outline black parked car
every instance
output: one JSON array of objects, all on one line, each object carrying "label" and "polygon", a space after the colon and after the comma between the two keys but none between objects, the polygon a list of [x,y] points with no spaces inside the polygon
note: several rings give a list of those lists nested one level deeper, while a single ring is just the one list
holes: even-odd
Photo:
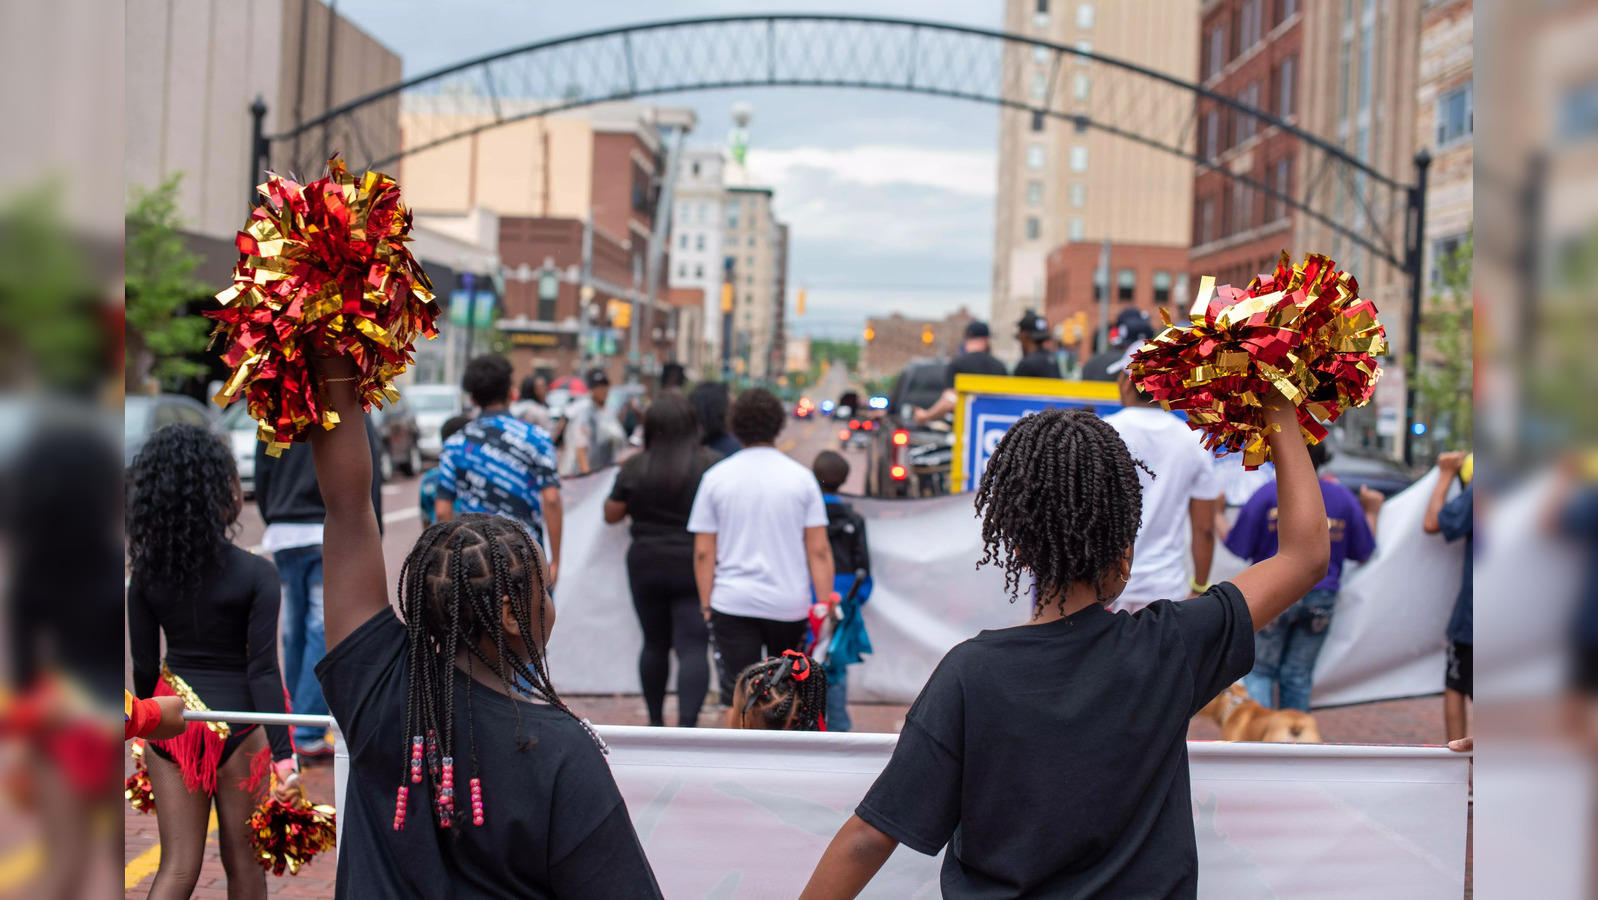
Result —
[{"label": "black parked car", "polygon": [[928,408],[935,404],[947,386],[948,359],[921,359],[910,362],[895,380],[888,396],[888,407],[876,421],[870,441],[871,457],[866,486],[868,496],[885,497],[934,496],[948,492],[952,449],[952,433],[946,423],[932,422],[925,425],[915,424],[913,408]]},{"label": "black parked car", "polygon": [[404,397],[381,410],[374,405],[369,415],[380,437],[382,452],[380,463],[383,479],[390,480],[396,469],[408,476],[420,474],[422,470],[422,459],[419,444],[419,429],[416,414]]}]

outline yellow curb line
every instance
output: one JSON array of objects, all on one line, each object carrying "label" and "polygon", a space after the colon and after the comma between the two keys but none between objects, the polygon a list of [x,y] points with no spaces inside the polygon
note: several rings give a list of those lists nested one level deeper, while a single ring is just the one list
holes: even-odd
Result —
[{"label": "yellow curb line", "polygon": [[[160,858],[160,844],[158,839],[155,844],[144,851],[128,863],[125,868],[125,890],[130,890],[158,869]],[[206,838],[208,842],[217,829],[218,823],[214,807],[210,814]]]}]

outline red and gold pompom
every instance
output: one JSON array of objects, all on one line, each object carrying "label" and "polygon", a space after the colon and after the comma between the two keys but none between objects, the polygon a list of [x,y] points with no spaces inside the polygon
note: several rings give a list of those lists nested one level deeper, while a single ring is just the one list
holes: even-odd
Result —
[{"label": "red and gold pompom", "polygon": [[336,426],[337,416],[322,399],[308,369],[311,354],[352,357],[360,370],[359,392],[365,408],[396,398],[391,381],[410,365],[416,337],[435,337],[438,312],[431,283],[406,246],[412,222],[395,180],[376,171],[353,177],[337,156],[329,160],[327,175],[304,186],[275,174],[257,189],[267,200],[255,208],[235,242],[241,254],[231,286],[216,295],[223,308],[206,314],[218,322],[211,338],[224,340],[223,360],[232,373],[214,401],[223,406],[242,396],[273,456],[289,443],[305,439],[309,428]]},{"label": "red and gold pompom", "polygon": [[142,739],[135,738],[129,744],[134,763],[134,771],[125,779],[125,797],[131,808],[141,813],[155,813],[155,798],[144,759],[145,743]]},{"label": "red and gold pompom", "polygon": [[1314,253],[1294,267],[1285,251],[1274,273],[1257,277],[1244,289],[1214,286],[1214,277],[1203,278],[1190,325],[1173,326],[1162,310],[1167,328],[1133,354],[1128,370],[1134,384],[1168,410],[1181,410],[1209,450],[1242,451],[1245,467],[1253,469],[1270,459],[1261,400],[1273,387],[1295,404],[1300,428],[1312,444],[1326,437],[1326,427],[1346,410],[1369,402],[1381,370],[1375,358],[1388,353],[1385,333],[1371,301],[1359,298],[1357,281],[1328,258]]},{"label": "red and gold pompom", "polygon": [[287,804],[269,795],[251,816],[249,823],[253,848],[258,862],[275,876],[281,876],[285,870],[294,875],[320,853],[335,846],[337,833],[335,809],[328,805],[313,805],[301,795]]}]

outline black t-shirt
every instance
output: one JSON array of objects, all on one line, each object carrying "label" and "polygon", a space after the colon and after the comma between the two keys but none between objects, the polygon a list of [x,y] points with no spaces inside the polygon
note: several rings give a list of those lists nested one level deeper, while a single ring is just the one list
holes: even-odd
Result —
[{"label": "black t-shirt", "polygon": [[1202,706],[1252,668],[1254,645],[1250,615],[1239,591],[1223,582],[1200,597],[1180,602],[1161,600],[1132,616],[1095,606],[1051,623],[985,631],[948,652],[907,714],[893,757],[855,812],[868,823],[916,851],[933,855],[948,843],[941,874],[944,897],[1195,897],[1198,873],[1186,743],[1187,722]]},{"label": "black t-shirt", "polygon": [[1008,373],[1003,363],[986,351],[963,352],[948,365],[948,382],[952,388],[955,375],[960,374],[993,375],[1004,376]]},{"label": "black t-shirt", "polygon": [[1061,375],[1057,359],[1053,351],[1041,348],[1026,355],[1019,361],[1013,374],[1018,377],[1052,378],[1059,379]]},{"label": "black t-shirt", "polygon": [[[473,730],[485,813],[481,828],[459,820],[451,829],[438,829],[427,782],[411,785],[408,775],[408,739],[403,734],[407,683],[407,631],[391,610],[383,610],[330,650],[316,668],[329,708],[342,729],[350,756],[336,884],[337,897],[434,898],[444,897],[659,898],[660,892],[602,752],[577,721],[551,706],[513,700],[480,684],[472,686],[472,722],[468,722],[465,673],[455,681],[456,808],[469,810]],[[397,791],[402,784],[410,789],[403,830],[392,829]]]},{"label": "black t-shirt", "polygon": [[693,537],[687,530],[687,524],[697,490],[705,471],[719,459],[713,451],[700,447],[690,459],[688,469],[675,491],[669,491],[660,485],[650,483],[648,468],[649,450],[639,453],[624,461],[618,473],[609,499],[626,504],[634,542],[660,547],[672,547],[692,551]]}]

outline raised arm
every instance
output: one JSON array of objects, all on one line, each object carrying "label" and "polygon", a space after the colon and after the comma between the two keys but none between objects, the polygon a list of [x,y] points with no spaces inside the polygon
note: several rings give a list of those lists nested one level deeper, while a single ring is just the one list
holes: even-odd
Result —
[{"label": "raised arm", "polygon": [[1437,534],[1441,532],[1440,513],[1448,498],[1448,493],[1454,478],[1460,471],[1466,454],[1462,451],[1452,451],[1441,454],[1437,461],[1439,476],[1435,484],[1424,515],[1422,526],[1424,533]]},{"label": "raised arm", "polygon": [[1259,630],[1308,592],[1327,572],[1330,547],[1328,525],[1320,486],[1299,428],[1292,404],[1275,391],[1265,400],[1266,420],[1277,428],[1268,437],[1276,472],[1279,550],[1276,554],[1249,567],[1232,580],[1244,597],[1250,611],[1254,629]]},{"label": "raised arm", "polygon": [[352,360],[341,358],[315,359],[313,367],[324,394],[341,420],[332,430],[311,429],[310,439],[318,482],[326,509],[323,548],[324,618],[327,649],[332,649],[359,626],[388,606],[386,577],[380,533],[371,494],[372,458],[356,388],[357,370]]},{"label": "raised arm", "polygon": [[1195,499],[1189,501],[1191,532],[1191,556],[1193,564],[1195,588],[1208,586],[1216,539],[1215,521],[1218,507],[1224,506],[1224,501],[1213,499]]}]

